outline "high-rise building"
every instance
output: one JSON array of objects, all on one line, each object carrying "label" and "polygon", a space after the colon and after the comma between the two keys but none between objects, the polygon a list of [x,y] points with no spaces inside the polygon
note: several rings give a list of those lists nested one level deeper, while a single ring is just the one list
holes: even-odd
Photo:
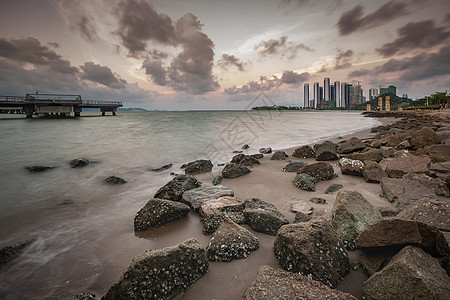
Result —
[{"label": "high-rise building", "polygon": [[334,95],[335,107],[342,107],[341,98],[341,85],[339,81],[335,81],[334,84]]},{"label": "high-rise building", "polygon": [[304,83],[304,107],[309,107],[310,103],[309,102],[309,83]]},{"label": "high-rise building", "polygon": [[324,78],[324,96],[323,98],[325,102],[332,100],[330,98],[331,91],[330,86],[330,78]]},{"label": "high-rise building", "polygon": [[379,94],[379,93],[377,88],[370,88],[369,91],[369,100],[372,100],[376,98]]},{"label": "high-rise building", "polygon": [[380,94],[391,93],[395,95],[396,95],[396,87],[392,85],[390,85],[386,88],[380,88]]},{"label": "high-rise building", "polygon": [[349,88],[347,83],[342,83],[341,86],[341,103],[342,107],[347,107],[349,103],[348,98],[349,100]]},{"label": "high-rise building", "polygon": [[320,101],[320,89],[319,82],[314,82],[313,86],[313,90],[314,100],[312,105],[310,105],[311,108],[315,108],[319,105]]},{"label": "high-rise building", "polygon": [[363,98],[361,86],[359,82],[358,83],[350,85],[349,88],[349,106],[352,107],[357,106],[363,103]]}]

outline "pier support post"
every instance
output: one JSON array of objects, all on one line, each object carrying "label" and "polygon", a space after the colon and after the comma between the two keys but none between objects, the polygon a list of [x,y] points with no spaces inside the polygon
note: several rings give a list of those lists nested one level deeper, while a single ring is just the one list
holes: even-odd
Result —
[{"label": "pier support post", "polygon": [[81,116],[82,108],[77,106],[75,106],[73,107],[74,115],[75,117],[79,117]]},{"label": "pier support post", "polygon": [[27,118],[32,118],[34,110],[34,105],[25,105],[23,108],[24,113],[25,111],[26,117]]}]

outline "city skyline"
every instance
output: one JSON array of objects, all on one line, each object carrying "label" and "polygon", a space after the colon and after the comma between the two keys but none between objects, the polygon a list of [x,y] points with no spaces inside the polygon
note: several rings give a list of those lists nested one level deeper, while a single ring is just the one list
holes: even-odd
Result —
[{"label": "city skyline", "polygon": [[150,109],[246,109],[262,91],[275,104],[287,103],[298,106],[303,103],[304,83],[322,82],[324,78],[339,79],[340,83],[355,80],[363,82],[365,90],[393,83],[401,93],[406,93],[413,99],[449,89],[450,83],[450,2],[443,0],[399,0],[375,1],[337,0],[324,1],[300,0],[257,0],[220,2],[201,0],[110,0],[19,0],[0,2],[0,94],[22,96],[29,92],[80,94],[85,98],[105,100],[124,100],[127,107],[140,107]]}]

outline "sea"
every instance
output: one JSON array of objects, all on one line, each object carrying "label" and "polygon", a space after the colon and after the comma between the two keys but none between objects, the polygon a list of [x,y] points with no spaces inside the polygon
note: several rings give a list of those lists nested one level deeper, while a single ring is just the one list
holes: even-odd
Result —
[{"label": "sea", "polygon": [[[34,241],[16,260],[0,268],[0,299],[42,299],[52,296],[90,291],[101,297],[126,269],[134,256],[145,250],[170,246],[194,236],[200,236],[201,242],[207,244],[209,237],[203,236],[200,218],[195,214],[190,214],[175,226],[170,225],[144,233],[136,233],[133,228],[134,215],[154,194],[158,189],[173,178],[173,173],[183,174],[182,164],[198,159],[210,159],[214,165],[210,180],[221,171],[219,164],[228,162],[245,144],[250,145],[243,153],[253,154],[263,147],[270,147],[275,150],[310,144],[320,140],[334,138],[379,125],[379,121],[364,117],[360,112],[332,111],[153,111],[149,112],[120,112],[115,116],[103,116],[98,112],[83,112],[80,118],[47,119],[41,118],[26,119],[23,115],[0,115],[0,248],[27,240]],[[76,158],[86,158],[92,163],[82,168],[71,168],[69,162]],[[122,185],[107,185],[102,180],[113,175],[124,179],[128,182]],[[35,174],[25,168],[36,165],[55,167]],[[171,169],[156,172],[151,170],[172,163]]]}]

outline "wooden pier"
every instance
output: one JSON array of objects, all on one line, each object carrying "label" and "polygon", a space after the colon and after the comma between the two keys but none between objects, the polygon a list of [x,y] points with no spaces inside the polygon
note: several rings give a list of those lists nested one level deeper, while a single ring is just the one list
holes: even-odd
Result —
[{"label": "wooden pier", "polygon": [[35,94],[28,94],[24,97],[12,96],[0,96],[0,113],[19,113],[26,114],[26,118],[32,118],[34,114],[41,117],[44,116],[69,116],[73,113],[74,116],[80,116],[84,108],[99,108],[103,116],[108,112],[113,113],[111,114],[116,116],[117,108],[123,106],[122,102],[118,101],[82,100],[81,95],[51,94],[40,94],[36,92]]}]

